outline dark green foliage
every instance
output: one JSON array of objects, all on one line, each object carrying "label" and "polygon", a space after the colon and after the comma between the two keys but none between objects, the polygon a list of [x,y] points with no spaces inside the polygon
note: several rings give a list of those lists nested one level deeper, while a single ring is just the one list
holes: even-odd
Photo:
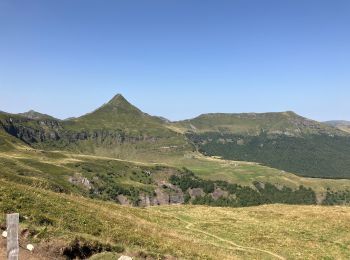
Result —
[{"label": "dark green foliage", "polygon": [[184,196],[184,203],[186,203],[186,204],[190,202],[191,198],[190,194],[187,192],[186,192]]},{"label": "dark green foliage", "polygon": [[188,170],[186,168],[184,174],[179,177],[180,176],[172,175],[170,178],[170,182],[174,185],[179,186],[183,192],[187,191],[190,188],[202,188],[205,193],[211,193],[214,191],[215,187],[213,182],[211,181],[203,180],[196,176],[191,172]]},{"label": "dark green foliage", "polygon": [[[92,163],[83,163],[74,165],[77,170],[81,170],[84,176],[88,178],[93,186],[89,193],[90,197],[99,199],[117,201],[117,196],[122,195],[126,196],[131,201],[133,205],[137,206],[139,201],[140,194],[153,194],[155,188],[152,177],[149,173],[156,170],[149,167],[141,167],[120,162],[110,161],[108,163],[95,161]],[[130,181],[137,183],[146,184],[141,186],[125,184]]]},{"label": "dark green foliage", "polygon": [[284,186],[282,189],[279,189],[275,186],[269,183],[265,183],[263,184],[255,182],[254,184],[260,193],[263,199],[263,203],[274,203],[297,204],[304,204],[308,205],[315,204],[316,200],[316,196],[314,191],[310,188],[306,188],[301,185],[298,190],[293,190],[290,188]]},{"label": "dark green foliage", "polygon": [[[266,204],[280,203],[285,204],[292,204],[311,205],[316,204],[316,197],[315,193],[312,189],[301,186],[298,189],[294,190],[287,187],[278,188],[270,183],[254,183],[255,188],[233,184],[223,181],[213,181],[203,180],[196,176],[190,171],[187,170],[180,175],[174,175],[170,177],[170,182],[174,185],[179,186],[185,193],[185,203],[191,203],[197,205],[224,206],[234,207],[251,206]],[[187,189],[200,188],[204,191],[205,195],[192,198],[189,194]],[[222,196],[216,199],[212,195],[216,187],[227,192],[229,196]]]},{"label": "dark green foliage", "polygon": [[326,198],[323,200],[322,204],[325,205],[350,205],[350,191],[348,190],[344,191],[340,191],[336,192],[328,190],[326,194]]},{"label": "dark green foliage", "polygon": [[257,162],[268,166],[297,174],[301,176],[327,178],[350,178],[350,136],[312,135],[306,135],[302,137],[292,137],[285,135],[269,135],[262,133],[257,136],[241,135],[217,133],[204,133],[202,134],[188,134],[187,137],[195,143],[203,154],[213,156],[220,156],[226,159]]}]

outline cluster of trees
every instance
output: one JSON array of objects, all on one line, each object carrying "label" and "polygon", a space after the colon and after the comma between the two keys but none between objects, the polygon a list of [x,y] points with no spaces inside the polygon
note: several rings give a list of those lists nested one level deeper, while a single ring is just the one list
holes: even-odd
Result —
[{"label": "cluster of trees", "polygon": [[214,183],[211,181],[203,180],[194,175],[192,172],[185,168],[183,174],[179,176],[173,174],[170,178],[170,182],[174,185],[180,187],[183,192],[185,192],[190,188],[202,188],[205,193],[211,193],[214,191],[215,187]]},{"label": "cluster of trees", "polygon": [[274,135],[263,133],[263,132],[256,136],[216,133],[215,132],[198,134],[194,133],[187,134],[187,137],[198,147],[199,151],[206,155],[215,156],[220,156],[226,159],[258,162],[268,166],[294,173],[303,176],[309,177],[332,178],[346,178],[350,179],[350,138],[346,136],[312,135],[305,135],[302,137],[295,137],[284,135]]},{"label": "cluster of trees", "polygon": [[324,205],[350,205],[350,191],[348,190],[344,191],[340,191],[336,192],[329,190],[327,190],[326,196],[322,203]]},{"label": "cluster of trees", "polygon": [[90,190],[90,197],[93,198],[97,198],[105,200],[109,200],[116,201],[118,195],[122,195],[126,196],[135,206],[138,203],[141,190],[135,187],[128,187],[124,185],[117,183],[115,180],[106,178],[102,178],[102,181],[98,184],[100,185],[95,185],[93,189]]},{"label": "cluster of trees", "polygon": [[256,182],[254,184],[257,189],[261,195],[264,204],[271,203],[297,204],[302,204],[309,205],[316,204],[316,194],[311,188],[307,188],[301,185],[298,189],[294,190],[288,187],[284,186],[280,189],[270,183],[266,183],[262,185]]},{"label": "cluster of trees", "polygon": [[[91,187],[88,194],[91,198],[95,198],[104,200],[117,201],[118,195],[125,195],[133,205],[137,206],[139,202],[141,194],[147,194],[154,195],[154,190],[152,184],[152,178],[150,175],[150,169],[146,168],[135,168],[120,164],[104,165],[96,164],[89,164],[85,163],[76,165],[84,174],[89,180],[91,184]],[[127,180],[144,184],[139,186],[135,185],[126,185],[122,180]]]},{"label": "cluster of trees", "polygon": [[[218,181],[202,180],[187,169],[185,172],[180,175],[175,175],[171,176],[170,181],[173,185],[179,186],[185,194],[185,203],[190,203],[199,205],[222,206],[236,207],[262,205],[263,204],[281,203],[288,204],[302,204],[309,205],[316,204],[316,193],[310,188],[306,188],[302,186],[295,190],[287,187],[278,188],[272,184],[268,183],[254,183],[255,187],[243,186],[222,181]],[[188,189],[201,188],[205,194],[204,196],[197,196],[193,198],[188,194]],[[212,194],[216,188],[220,188],[222,190],[227,192],[228,196],[222,196],[218,198],[214,198]]]}]

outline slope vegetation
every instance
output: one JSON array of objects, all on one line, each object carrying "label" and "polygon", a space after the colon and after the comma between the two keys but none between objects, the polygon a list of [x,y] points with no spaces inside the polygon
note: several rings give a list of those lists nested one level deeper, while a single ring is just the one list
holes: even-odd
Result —
[{"label": "slope vegetation", "polygon": [[325,124],[333,126],[338,128],[343,131],[350,133],[350,122],[348,121],[328,121],[323,123],[325,123]]},{"label": "slope vegetation", "polygon": [[219,113],[205,114],[193,119],[176,122],[172,124],[185,131],[190,131],[198,133],[215,132],[235,134],[254,135],[258,135],[262,132],[269,134],[283,134],[289,136],[299,136],[309,134],[344,135],[343,132],[331,126],[326,125],[300,116],[290,111],[277,113],[253,113],[231,114]]},{"label": "slope vegetation", "polygon": [[[108,103],[92,113],[79,118],[65,121],[40,116],[34,119],[27,115],[0,114],[0,213],[0,229],[4,229],[5,213],[19,212],[21,216],[21,243],[35,243],[36,249],[32,259],[85,259],[92,256],[96,259],[113,259],[125,254],[140,259],[347,259],[350,255],[350,240],[347,231],[350,227],[350,211],[347,207],[289,206],[280,204],[256,207],[255,205],[277,203],[342,205],[349,204],[350,192],[350,180],[331,180],[299,177],[290,173],[249,162],[240,162],[205,156],[192,150],[183,135],[167,128],[178,129],[182,127],[142,113],[118,95]],[[293,131],[290,125],[284,127],[282,133],[276,132],[281,126],[262,131],[258,126],[256,132],[249,130],[234,143],[244,147],[245,139],[265,135],[267,141],[282,136],[303,140],[307,138],[328,136],[346,143],[347,134],[331,127],[323,128],[317,136],[316,129],[321,126],[316,123],[309,130]],[[199,139],[211,133],[210,140],[217,140],[223,145],[232,143],[233,137],[225,140],[224,135],[236,135],[218,128],[213,132],[207,132],[212,127],[205,126],[202,133],[193,126],[187,137],[202,153],[209,153],[205,145],[212,141]],[[342,144],[332,142],[322,149],[333,153]],[[0,243],[0,258],[4,255],[4,243]],[[143,207],[128,207],[117,204],[127,204]],[[225,151],[228,146],[223,146],[219,152]],[[290,141],[282,146],[290,148]],[[163,206],[143,208],[155,205]],[[204,205],[225,207],[208,207]]]},{"label": "slope vegetation", "polygon": [[224,159],[255,162],[297,174],[302,176],[328,178],[350,178],[350,134],[333,127],[306,119],[291,112],[283,113],[251,114],[213,114],[203,115],[195,119],[174,123],[177,128],[186,131],[186,135],[195,145],[199,151],[206,155],[215,156],[220,156]]},{"label": "slope vegetation", "polygon": [[190,150],[190,146],[186,142],[184,136],[173,131],[164,126],[164,122],[160,119],[144,113],[132,105],[121,95],[116,95],[113,99],[98,109],[81,117],[62,121],[35,112],[16,115],[4,113],[0,113],[0,126],[7,132],[33,147],[48,150],[62,150],[100,155],[107,155],[111,157],[132,159],[143,154],[165,155]]},{"label": "slope vegetation", "polygon": [[[137,259],[169,259],[174,258],[191,259],[346,259],[350,257],[348,229],[350,221],[350,210],[346,207],[331,208],[327,207],[274,205],[230,210],[226,208],[213,208],[194,206],[153,207],[144,209],[125,207],[69,195],[59,194],[6,181],[0,180],[0,190],[3,195],[0,199],[0,212],[19,212],[21,216],[21,243],[35,243],[37,258],[49,258],[62,259],[66,256],[70,258],[76,257],[85,258],[97,253],[108,252],[111,257],[122,253],[133,256]],[[4,215],[0,215],[0,223],[4,223]],[[0,254],[4,248],[0,248]]]}]

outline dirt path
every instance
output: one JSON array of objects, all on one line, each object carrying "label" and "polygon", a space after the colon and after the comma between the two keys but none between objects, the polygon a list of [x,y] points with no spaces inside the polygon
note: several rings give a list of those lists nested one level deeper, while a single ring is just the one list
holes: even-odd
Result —
[{"label": "dirt path", "polygon": [[[282,260],[286,260],[286,258],[275,253],[270,251],[253,247],[243,246],[236,243],[230,240],[225,239],[214,234],[193,227],[194,223],[189,222],[178,217],[176,217],[170,214],[161,212],[163,214],[176,219],[186,224],[186,229],[191,231],[198,232],[216,239],[220,241],[228,244],[232,246],[236,249],[239,249],[245,251],[254,251],[264,253],[274,257],[275,258]],[[227,249],[232,249],[232,247],[227,247]]]}]

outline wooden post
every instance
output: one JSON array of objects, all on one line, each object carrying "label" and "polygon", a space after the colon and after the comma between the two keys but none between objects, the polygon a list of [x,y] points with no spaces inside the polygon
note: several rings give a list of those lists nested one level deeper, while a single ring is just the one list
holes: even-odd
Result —
[{"label": "wooden post", "polygon": [[7,217],[7,252],[8,260],[18,260],[19,252],[18,232],[19,224],[19,216],[18,212],[13,214],[8,214]]}]

